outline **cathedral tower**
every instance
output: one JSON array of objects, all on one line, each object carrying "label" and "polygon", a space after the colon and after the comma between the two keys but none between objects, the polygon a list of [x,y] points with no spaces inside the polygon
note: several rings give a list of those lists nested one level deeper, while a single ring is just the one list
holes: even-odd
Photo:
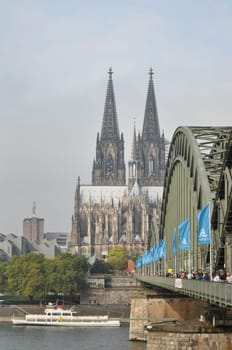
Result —
[{"label": "cathedral tower", "polygon": [[72,216],[72,222],[71,241],[71,246],[76,247],[74,246],[80,245],[80,203],[80,177],[78,177],[78,182],[76,187],[74,203],[74,213]]},{"label": "cathedral tower", "polygon": [[135,183],[136,182],[138,181],[138,177],[140,177],[140,164],[138,150],[138,140],[136,134],[136,127],[134,122],[134,127],[132,144],[131,157],[128,163],[128,170],[129,174],[128,181],[128,187],[130,192]]},{"label": "cathedral tower", "polygon": [[142,132],[142,136],[138,135],[138,138],[136,138],[135,130],[134,133],[131,159],[129,162],[129,178],[128,181],[130,189],[136,181],[142,186],[163,186],[165,166],[165,141],[164,134],[160,135],[160,131],[158,115],[153,80],[153,72],[151,68],[148,75],[150,75],[146,102],[144,119]]},{"label": "cathedral tower", "polygon": [[124,149],[124,139],[122,133],[120,137],[118,122],[112,77],[112,69],[110,68],[108,73],[109,75],[109,79],[107,89],[103,119],[101,132],[101,136],[99,138],[99,133],[97,134],[96,151],[96,159],[94,159],[92,173],[92,185],[101,186],[121,186],[125,185],[125,172]]}]

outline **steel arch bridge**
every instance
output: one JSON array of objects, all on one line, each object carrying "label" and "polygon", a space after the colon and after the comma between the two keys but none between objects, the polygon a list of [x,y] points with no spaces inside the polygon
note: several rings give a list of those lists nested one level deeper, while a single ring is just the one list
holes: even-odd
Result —
[{"label": "steel arch bridge", "polygon": [[[225,268],[232,273],[232,127],[178,127],[175,132],[170,145],[166,168],[160,225],[160,238],[166,237],[166,250],[165,269],[174,268],[187,271],[190,269],[194,271],[205,270],[209,270],[210,256],[211,249],[211,260],[214,271],[221,268]],[[197,241],[197,213],[209,202],[211,210],[211,245],[199,245]],[[173,234],[176,229],[178,243],[178,225],[188,217],[190,220],[190,251],[179,250],[177,245],[176,259],[173,253]]]}]

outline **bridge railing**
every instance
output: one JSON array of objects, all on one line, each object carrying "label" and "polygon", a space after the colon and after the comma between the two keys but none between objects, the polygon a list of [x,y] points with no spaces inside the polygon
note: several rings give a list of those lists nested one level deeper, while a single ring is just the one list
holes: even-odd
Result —
[{"label": "bridge railing", "polygon": [[232,284],[221,282],[212,282],[200,280],[177,279],[169,277],[164,277],[142,276],[138,275],[137,278],[140,281],[152,285],[154,285],[186,295],[199,299],[206,300],[211,304],[216,305],[221,307],[232,308]]}]

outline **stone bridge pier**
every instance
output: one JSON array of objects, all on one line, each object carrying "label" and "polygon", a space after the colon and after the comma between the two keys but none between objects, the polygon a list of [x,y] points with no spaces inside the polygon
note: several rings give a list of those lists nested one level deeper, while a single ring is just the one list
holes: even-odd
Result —
[{"label": "stone bridge pier", "polygon": [[[152,296],[148,296],[133,298],[131,302],[129,340],[146,341],[146,350],[172,350],[181,349],[210,350],[214,349],[221,350],[232,350],[232,336],[231,327],[225,327],[225,322],[226,310],[222,310],[213,308],[206,302],[186,297],[177,297],[173,296],[162,297],[158,295]],[[214,327],[211,319],[215,317],[221,321],[224,327]],[[208,315],[208,320],[204,315]],[[232,319],[230,314],[230,318],[229,323]]]},{"label": "stone bridge pier", "polygon": [[201,315],[205,314],[208,306],[206,302],[185,297],[172,297],[162,298],[158,296],[143,296],[145,297],[133,298],[131,302],[130,323],[129,340],[139,340],[146,341],[147,336],[147,332],[146,328],[148,324],[149,325],[175,321],[192,321],[199,320]]}]

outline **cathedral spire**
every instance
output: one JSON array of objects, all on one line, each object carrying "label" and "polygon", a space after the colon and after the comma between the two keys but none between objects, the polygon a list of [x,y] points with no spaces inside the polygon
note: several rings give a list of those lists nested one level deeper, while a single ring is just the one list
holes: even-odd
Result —
[{"label": "cathedral spire", "polygon": [[136,128],[135,119],[134,122],[134,127],[132,144],[131,157],[131,158],[128,163],[129,172],[128,183],[128,187],[130,192],[135,183],[136,181],[137,183],[138,169],[139,164],[138,155],[138,142],[136,134]]},{"label": "cathedral spire", "polygon": [[122,132],[120,137],[118,122],[112,77],[113,72],[111,68],[108,71],[109,77],[105,102],[104,112],[101,132],[100,139],[98,134],[97,136],[96,151],[96,156],[92,172],[92,184],[99,186],[103,185],[108,186],[125,185],[125,172],[124,149],[124,138]]},{"label": "cathedral spire", "polygon": [[142,140],[146,142],[157,143],[155,144],[159,143],[160,139],[160,132],[158,116],[154,87],[153,80],[153,76],[154,72],[153,72],[152,68],[150,68],[149,75],[150,76],[149,81],[147,96],[145,110],[144,120],[142,134]]},{"label": "cathedral spire", "polygon": [[137,175],[138,183],[143,186],[159,186],[163,185],[164,174],[165,168],[165,145],[160,135],[159,121],[158,117],[155,94],[153,80],[153,72],[152,67],[149,72],[149,81],[146,102],[144,119],[142,133],[142,137],[138,136],[137,143],[137,154],[138,158],[137,165]]},{"label": "cathedral spire", "polygon": [[136,123],[134,119],[134,129],[133,138],[132,145],[131,156],[131,160],[137,160],[136,157],[136,152],[137,154],[136,147],[137,149],[136,144],[137,140],[136,139]]},{"label": "cathedral spire", "polygon": [[108,72],[109,76],[108,84],[107,89],[103,119],[101,133],[101,139],[108,140],[119,140],[120,136],[119,131],[118,120],[117,115],[115,98],[114,93],[112,76],[113,74],[112,68],[110,67]]}]

